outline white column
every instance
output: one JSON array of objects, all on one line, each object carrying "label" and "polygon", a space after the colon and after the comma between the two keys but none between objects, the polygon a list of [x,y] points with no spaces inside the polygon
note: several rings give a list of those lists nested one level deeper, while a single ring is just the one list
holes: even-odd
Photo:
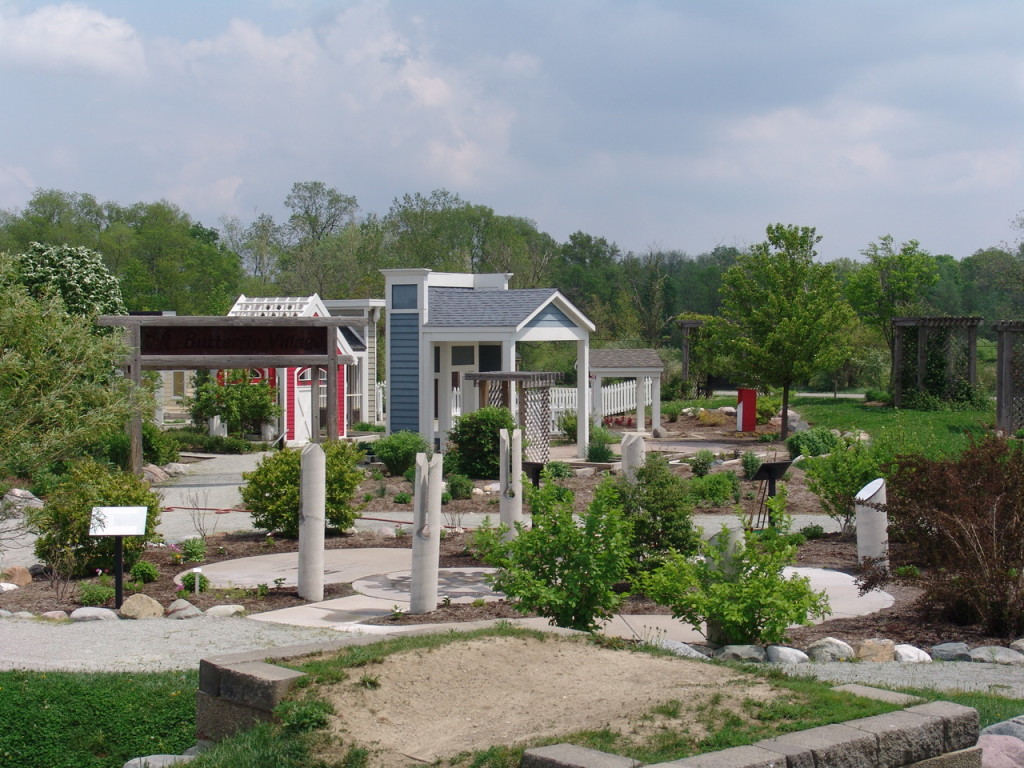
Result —
[{"label": "white column", "polygon": [[870,558],[881,561],[878,565],[888,565],[887,513],[884,507],[887,500],[885,479],[879,478],[864,486],[855,496],[855,513],[858,563]]},{"label": "white column", "polygon": [[630,482],[635,481],[637,469],[643,466],[645,461],[646,445],[643,436],[638,433],[627,433],[623,435],[620,447],[620,451],[622,459],[622,472]]},{"label": "white column", "polygon": [[410,613],[419,614],[435,610],[438,602],[438,578],[441,522],[441,497],[443,489],[442,470],[443,456],[437,452],[428,460],[425,453],[419,453],[416,459],[416,472],[414,488],[413,543],[410,597]]},{"label": "white column", "polygon": [[303,446],[300,463],[300,516],[299,520],[298,597],[314,602],[321,602],[324,597],[324,549],[325,527],[326,473],[325,454],[320,444],[310,442]]},{"label": "white column", "polygon": [[578,425],[577,442],[577,454],[579,458],[586,458],[590,432],[590,424],[591,414],[590,410],[589,371],[589,340],[585,338],[577,341],[577,398],[578,406],[577,421]]},{"label": "white column", "polygon": [[661,427],[661,408],[660,404],[661,396],[661,379],[660,375],[652,376],[652,433],[655,428]]},{"label": "white column", "polygon": [[640,377],[635,378],[636,394],[636,428],[639,433],[645,430],[646,405],[646,377]]},{"label": "white column", "polygon": [[603,377],[599,374],[595,374],[592,384],[592,399],[593,403],[592,416],[593,424],[600,425],[603,419],[604,414],[603,391]]},{"label": "white column", "polygon": [[[442,343],[438,345],[440,349],[440,371],[438,375],[438,428],[441,435],[440,449],[442,453],[446,451],[447,435],[452,426],[452,394],[451,347],[451,343]],[[465,383],[463,383],[463,391],[465,388]]]},{"label": "white column", "polygon": [[522,520],[522,429],[513,429],[510,434],[508,429],[501,429],[499,433],[500,443],[500,471],[499,475],[500,503],[500,522],[510,528],[509,539],[516,536],[516,524]]}]

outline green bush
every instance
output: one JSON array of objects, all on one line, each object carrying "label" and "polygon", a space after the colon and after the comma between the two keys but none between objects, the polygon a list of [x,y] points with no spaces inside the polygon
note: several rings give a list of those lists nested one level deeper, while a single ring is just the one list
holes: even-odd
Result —
[{"label": "green bush", "polygon": [[511,412],[505,408],[488,406],[466,414],[458,418],[448,434],[447,440],[450,452],[457,455],[456,464],[460,473],[476,479],[498,479],[500,446],[499,433],[501,429],[513,430],[516,426]]},{"label": "green bush", "polygon": [[353,424],[351,428],[353,431],[364,432],[383,432],[387,429],[382,425],[362,421]]},{"label": "green bush", "polygon": [[698,631],[704,631],[710,640],[733,644],[770,644],[783,642],[787,628],[793,624],[810,624],[812,618],[823,618],[828,612],[828,600],[824,593],[813,592],[807,578],[799,576],[785,577],[782,570],[795,561],[796,546],[787,541],[789,518],[784,514],[785,492],[780,492],[772,501],[783,500],[774,515],[778,525],[761,532],[743,531],[741,544],[729,555],[728,529],[725,525],[713,541],[700,541],[700,557],[692,558],[674,553],[660,569],[640,577],[639,587],[648,597],[670,608],[674,618],[680,619]]},{"label": "green bush", "polygon": [[892,400],[891,395],[886,390],[868,389],[865,393],[864,398],[866,402],[878,402],[887,404],[891,404]]},{"label": "green bush", "polygon": [[836,449],[842,443],[841,439],[830,430],[824,427],[815,427],[815,428],[794,434],[786,440],[786,445],[792,459],[802,455],[806,457],[813,457],[828,453]]},{"label": "green bush", "polygon": [[190,538],[180,542],[179,547],[182,553],[183,562],[189,563],[192,562],[201,562],[205,560],[206,554],[206,542],[201,538]]},{"label": "green bush", "polygon": [[707,449],[701,449],[691,458],[689,462],[691,470],[694,476],[698,478],[703,477],[708,474],[715,460],[715,456],[713,452]]},{"label": "green bush", "polygon": [[690,503],[717,506],[721,506],[738,500],[740,488],[739,480],[735,473],[727,471],[691,478],[686,486],[687,499]]},{"label": "green bush", "polygon": [[115,539],[111,536],[89,536],[93,506],[142,506],[148,509],[145,536],[123,537],[124,567],[130,569],[140,557],[147,542],[154,538],[160,517],[161,503],[158,495],[150,491],[146,482],[131,474],[112,469],[90,458],[74,463],[65,478],[50,495],[45,506],[30,513],[29,524],[38,535],[34,547],[36,556],[59,572],[74,576],[93,575],[97,570],[112,571],[115,566]]},{"label": "green bush", "polygon": [[407,492],[398,492],[393,498],[394,503],[399,504],[408,504],[412,503],[413,498],[411,494]]},{"label": "green bush", "polygon": [[576,442],[578,434],[578,419],[576,411],[562,411],[557,419],[557,426],[563,437],[570,442]]},{"label": "green bush", "polygon": [[456,473],[448,476],[447,481],[447,487],[452,499],[460,500],[471,499],[474,488],[474,485],[471,479],[465,475]]},{"label": "green bush", "polygon": [[182,587],[186,592],[193,593],[196,591],[196,578],[198,575],[199,593],[208,591],[210,584],[208,577],[203,574],[191,571],[182,576]]},{"label": "green bush", "polygon": [[691,554],[696,551],[698,535],[692,524],[692,504],[688,498],[686,480],[674,473],[663,454],[653,452],[648,454],[643,466],[637,469],[635,481],[631,482],[624,476],[617,477],[616,484],[625,517],[632,527],[632,555],[631,572],[653,569],[661,564],[670,551]]},{"label": "green bush", "polygon": [[868,483],[881,476],[881,463],[871,447],[859,441],[843,449],[838,447],[828,455],[808,459],[802,464],[807,480],[808,488],[819,497],[823,509],[830,517],[838,522],[844,535],[851,535],[855,529],[855,496]]},{"label": "green bush", "polygon": [[770,423],[771,419],[779,415],[781,408],[781,398],[772,396],[763,396],[757,398],[756,407],[756,420],[757,424],[766,424]]},{"label": "green bush", "polygon": [[[179,460],[179,451],[177,442],[152,422],[143,422],[142,430],[143,461],[160,466]],[[105,434],[87,450],[88,454],[99,460],[108,462],[124,470],[129,470],[130,452],[130,438],[123,429]]]},{"label": "green bush", "polygon": [[277,399],[276,388],[271,387],[267,381],[251,382],[248,371],[225,371],[223,382],[213,380],[207,375],[197,375],[195,393],[187,402],[193,422],[197,427],[203,427],[211,417],[219,416],[231,434],[240,438],[245,432],[258,433],[263,424],[272,422],[281,412]]},{"label": "green bush", "polygon": [[380,439],[373,444],[374,453],[385,466],[392,476],[401,477],[408,470],[415,467],[416,456],[419,452],[430,454],[430,447],[425,438],[414,432],[402,430]]},{"label": "green bush", "polygon": [[404,479],[411,484],[415,484],[416,474],[416,467],[412,466],[405,470],[403,474]]},{"label": "green bush", "polygon": [[744,479],[751,480],[759,469],[762,463],[761,457],[751,451],[745,451],[741,457],[741,462],[744,472]]},{"label": "green bush", "polygon": [[132,580],[143,583],[151,583],[155,581],[159,578],[159,572],[156,566],[151,562],[144,560],[139,560],[130,568],[130,575]]},{"label": "green bush", "polygon": [[815,540],[823,538],[825,535],[825,530],[821,525],[815,524],[809,524],[800,529],[800,533],[804,536],[806,540]]},{"label": "green bush", "polygon": [[662,403],[661,410],[662,414],[667,418],[669,422],[673,423],[677,422],[684,408],[683,403],[679,401],[670,401],[668,402]]},{"label": "green bush", "polygon": [[559,461],[550,461],[544,467],[553,479],[568,479],[575,476],[574,470],[567,462]]},{"label": "green bush", "polygon": [[[241,490],[242,501],[251,514],[255,527],[294,538],[298,535],[299,513],[299,493],[301,454],[300,450],[283,450],[265,456],[255,470],[243,475],[247,483]],[[339,529],[348,529],[359,514],[352,504],[353,496],[362,478],[362,472],[356,467],[364,454],[349,442],[329,441],[322,445],[326,456],[326,518],[329,525]]]},{"label": "green bush", "polygon": [[629,524],[624,518],[614,480],[608,478],[597,487],[593,500],[579,521],[573,516],[571,492],[567,501],[563,489],[549,482],[528,492],[532,514],[532,529],[516,524],[516,537],[505,541],[506,527],[493,528],[488,524],[477,531],[473,543],[486,563],[499,569],[493,578],[494,588],[505,593],[516,608],[524,612],[537,612],[555,625],[590,632],[596,630],[600,621],[612,616],[624,597],[612,588],[625,579],[629,568],[630,550]]},{"label": "green bush", "polygon": [[163,434],[169,439],[173,441],[179,451],[196,451],[221,454],[241,454],[265,450],[267,446],[263,443],[253,443],[243,439],[234,437],[210,436],[205,430],[193,427],[183,427],[165,431]]},{"label": "green bush", "polygon": [[599,463],[606,463],[614,460],[614,453],[607,443],[599,441],[592,440],[588,443],[586,458],[588,462]]},{"label": "green bush", "polygon": [[103,606],[107,604],[115,598],[116,594],[115,588],[110,585],[110,578],[104,573],[95,583],[89,582],[80,582],[78,585],[78,599],[80,604],[84,606]]}]

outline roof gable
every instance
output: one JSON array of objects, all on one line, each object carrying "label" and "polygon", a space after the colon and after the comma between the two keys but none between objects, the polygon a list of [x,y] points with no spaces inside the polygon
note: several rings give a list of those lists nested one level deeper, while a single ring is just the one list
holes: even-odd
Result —
[{"label": "roof gable", "polygon": [[555,289],[481,290],[465,288],[430,287],[428,294],[428,320],[426,325],[432,327],[517,327],[557,294]]}]

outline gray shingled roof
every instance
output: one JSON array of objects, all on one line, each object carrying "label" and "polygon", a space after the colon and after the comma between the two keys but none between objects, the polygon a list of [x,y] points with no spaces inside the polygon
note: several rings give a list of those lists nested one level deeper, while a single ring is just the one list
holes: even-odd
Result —
[{"label": "gray shingled roof", "polygon": [[591,370],[598,369],[619,369],[623,370],[636,369],[663,368],[663,363],[655,350],[651,349],[591,349],[589,361]]},{"label": "gray shingled roof", "polygon": [[426,325],[430,327],[516,327],[557,293],[555,289],[479,290],[467,288],[430,287],[428,292],[429,318]]}]

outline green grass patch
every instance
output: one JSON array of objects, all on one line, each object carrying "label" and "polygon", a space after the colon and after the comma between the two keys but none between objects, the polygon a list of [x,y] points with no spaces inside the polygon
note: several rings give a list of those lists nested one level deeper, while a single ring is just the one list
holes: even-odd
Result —
[{"label": "green grass patch", "polygon": [[957,455],[969,445],[972,437],[979,438],[988,432],[995,419],[994,407],[981,411],[915,411],[884,406],[870,406],[861,401],[826,397],[795,397],[790,406],[801,414],[802,418],[814,426],[844,431],[863,430],[872,436],[873,440],[888,440],[901,448],[900,453],[920,453],[931,458]]},{"label": "green grass patch", "polygon": [[8,671],[0,674],[0,764],[30,768],[118,768],[131,758],[158,753],[181,753],[195,743],[195,693],[198,683],[197,672],[111,673]]}]

